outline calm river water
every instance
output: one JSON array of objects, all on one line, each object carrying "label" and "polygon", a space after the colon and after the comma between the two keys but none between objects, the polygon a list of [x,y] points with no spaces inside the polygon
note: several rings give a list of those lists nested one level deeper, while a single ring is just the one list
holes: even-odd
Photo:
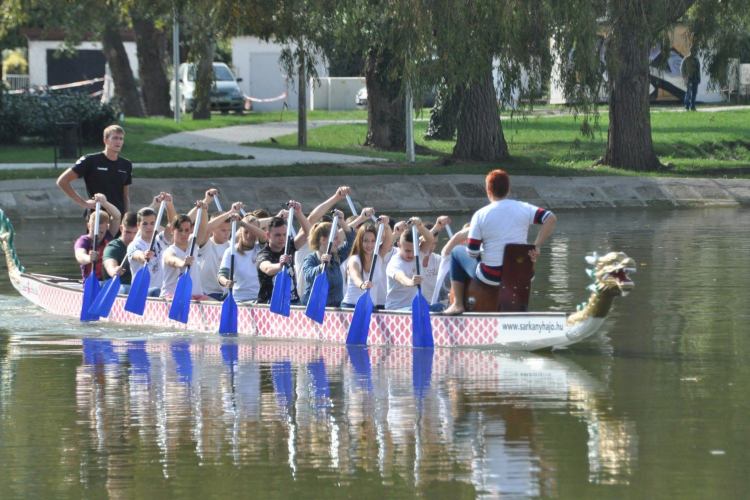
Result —
[{"label": "calm river water", "polygon": [[[741,209],[562,211],[555,234],[538,265],[531,310],[571,311],[587,298],[584,253],[614,249],[628,253],[638,264],[635,291],[618,301],[602,330],[593,337],[566,350],[537,354],[481,353],[469,350],[358,349],[311,343],[287,343],[241,339],[222,341],[218,336],[89,324],[45,314],[17,295],[4,275],[0,281],[0,498],[264,498],[566,498],[575,499],[748,498],[750,483],[750,211]],[[76,276],[71,245],[83,228],[79,222],[15,222],[20,259],[29,271]]]}]

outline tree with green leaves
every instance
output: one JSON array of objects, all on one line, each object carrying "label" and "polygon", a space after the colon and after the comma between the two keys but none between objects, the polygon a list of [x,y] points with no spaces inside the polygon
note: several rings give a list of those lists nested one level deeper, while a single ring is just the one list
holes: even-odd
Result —
[{"label": "tree with green leaves", "polygon": [[[588,116],[596,116],[598,89],[606,69],[606,84],[609,95],[609,127],[605,154],[598,163],[616,168],[631,170],[654,171],[662,167],[654,149],[651,130],[649,93],[651,66],[648,52],[655,46],[660,46],[662,52],[668,53],[677,23],[688,23],[687,36],[692,40],[693,50],[701,56],[714,86],[726,81],[729,60],[739,55],[741,33],[747,33],[750,4],[747,0],[652,0],[648,2],[637,0],[573,0],[568,2],[549,1],[554,21],[554,44],[558,60],[562,61],[559,75],[567,100],[585,115],[583,123],[585,133],[591,133]],[[602,52],[605,65],[602,69]],[[597,43],[603,38],[604,44]]]},{"label": "tree with green leaves", "polygon": [[[134,76],[124,46],[120,29],[126,27],[121,4],[115,8],[90,0],[81,0],[74,2],[63,0],[4,0],[2,5],[3,13],[3,27],[0,31],[5,31],[23,26],[40,25],[47,29],[57,28],[67,32],[66,45],[73,47],[82,41],[85,36],[92,32],[101,42],[103,49],[115,86],[116,94],[122,101],[121,109],[127,116],[142,117],[144,113]],[[82,30],[80,26],[85,26],[87,30]]]}]

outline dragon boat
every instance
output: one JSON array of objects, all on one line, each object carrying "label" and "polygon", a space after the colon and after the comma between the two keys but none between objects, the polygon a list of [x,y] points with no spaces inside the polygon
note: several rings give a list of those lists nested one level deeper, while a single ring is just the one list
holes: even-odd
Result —
[{"label": "dragon boat", "polygon": [[[611,252],[602,256],[595,254],[585,257],[591,268],[586,271],[595,282],[587,288],[592,291],[589,298],[572,315],[561,312],[471,312],[458,316],[431,315],[431,322],[435,347],[468,347],[490,349],[530,351],[567,346],[583,340],[596,332],[606,319],[615,297],[626,295],[635,287],[630,275],[636,271],[635,261],[622,252]],[[240,305],[238,311],[238,335],[280,339],[295,339],[344,343],[353,314],[351,309],[327,308],[323,324],[318,324],[306,316],[304,306],[292,306],[289,318],[273,314],[266,305]],[[54,314],[79,318],[83,297],[83,286],[80,280],[27,272],[20,262],[15,249],[13,225],[0,209],[0,244],[4,251],[11,283],[19,293],[34,304]],[[194,331],[218,332],[222,307],[220,302],[191,302],[188,324],[168,319],[170,303],[164,299],[148,298],[143,316],[124,311],[126,296],[120,294],[115,301],[109,316],[100,321],[130,325],[182,329]],[[412,346],[412,321],[410,312],[379,311],[372,314],[367,343],[373,345]],[[528,298],[529,289],[526,285],[525,292]]]}]

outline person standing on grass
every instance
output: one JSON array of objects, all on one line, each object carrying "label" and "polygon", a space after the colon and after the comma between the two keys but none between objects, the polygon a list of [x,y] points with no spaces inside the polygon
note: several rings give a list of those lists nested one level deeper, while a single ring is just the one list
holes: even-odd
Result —
[{"label": "person standing on grass", "polygon": [[78,178],[83,178],[89,198],[98,193],[104,194],[109,202],[117,208],[120,213],[125,213],[130,210],[129,187],[132,182],[132,161],[119,157],[124,141],[124,129],[117,125],[109,125],[103,132],[104,151],[81,157],[72,168],[68,168],[57,179],[57,186],[71,199],[87,211],[95,209],[95,202],[81,197],[72,186],[71,182]]},{"label": "person standing on grass", "polygon": [[686,85],[686,89],[684,101],[685,109],[695,111],[696,98],[698,87],[701,81],[701,72],[699,60],[691,52],[683,60],[680,67],[680,71],[683,79]]}]

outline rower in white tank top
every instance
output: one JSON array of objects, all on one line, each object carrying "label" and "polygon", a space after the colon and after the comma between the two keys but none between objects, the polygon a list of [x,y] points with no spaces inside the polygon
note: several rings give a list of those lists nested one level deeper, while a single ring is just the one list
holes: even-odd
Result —
[{"label": "rower in white tank top", "polygon": [[[373,305],[383,305],[385,301],[385,295],[380,295],[380,284],[385,282],[384,267],[379,259],[375,267],[375,274],[369,279],[373,284],[370,295]],[[347,286],[342,303],[349,304],[356,304],[359,299],[366,291],[356,286],[350,273],[348,273]],[[355,255],[351,255],[348,260],[352,264],[362,268],[359,256]],[[364,276],[366,280],[370,273],[365,271]]]}]

